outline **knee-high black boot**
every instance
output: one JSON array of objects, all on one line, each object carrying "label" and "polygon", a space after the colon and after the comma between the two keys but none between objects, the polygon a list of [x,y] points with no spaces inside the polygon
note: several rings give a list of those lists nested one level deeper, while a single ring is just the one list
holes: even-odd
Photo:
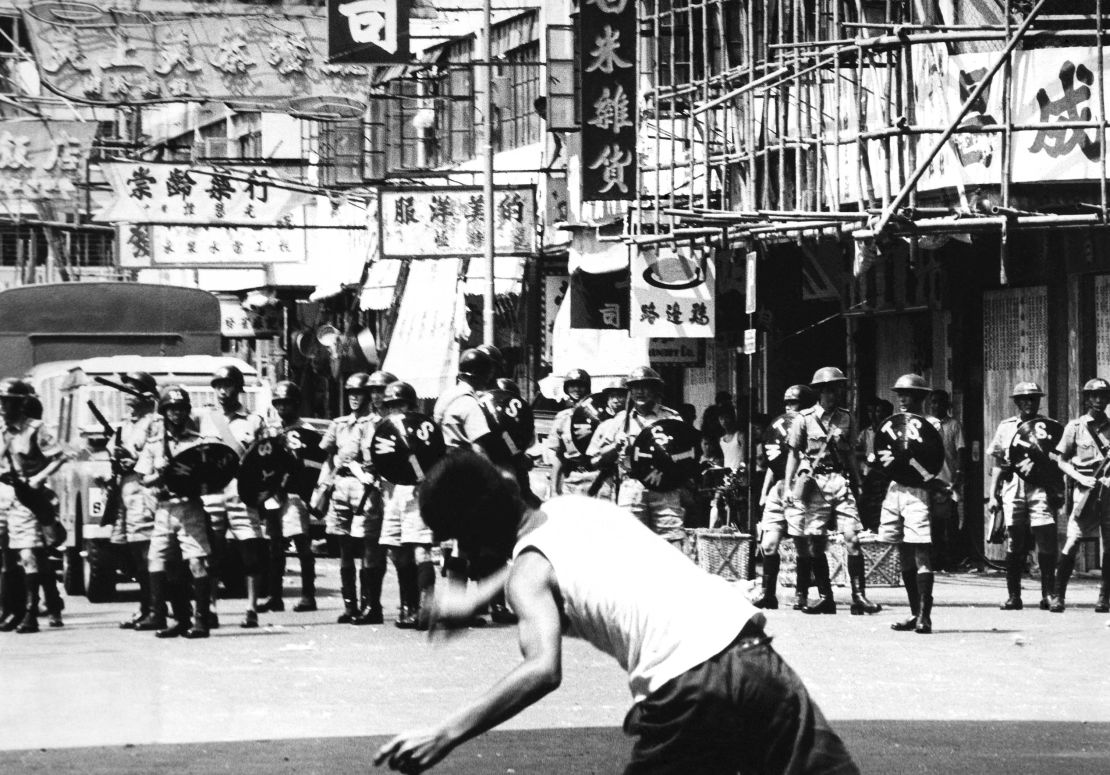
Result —
[{"label": "knee-high black boot", "polygon": [[45,549],[36,550],[40,571],[38,575],[41,588],[43,601],[48,615],[48,625],[55,628],[64,626],[62,618],[62,612],[64,608],[64,603],[57,585],[57,581],[49,558]]},{"label": "knee-high black boot", "polygon": [[911,631],[915,629],[920,611],[920,595],[918,585],[918,575],[913,551],[905,552],[900,546],[901,574],[912,616],[905,620],[891,624],[891,629],[898,631]]},{"label": "knee-high black boot", "polygon": [[1042,598],[1040,604],[1041,610],[1048,610],[1051,604],[1051,598],[1054,592],[1055,586],[1056,564],[1056,555],[1051,552],[1038,554],[1038,562],[1041,574],[1041,586]]},{"label": "knee-high black boot", "polygon": [[193,625],[183,636],[189,639],[195,639],[208,638],[210,634],[208,624],[208,614],[211,603],[211,577],[207,575],[198,578],[194,577],[192,581],[193,595],[196,606],[196,616]]},{"label": "knee-high black boot", "polygon": [[383,624],[384,616],[381,604],[381,593],[386,569],[384,564],[362,569],[360,576],[362,590],[361,609],[351,623],[358,625]]},{"label": "knee-high black boot", "polygon": [[0,606],[4,609],[0,616],[0,632],[7,632],[16,629],[26,613],[26,600],[25,575],[22,566],[15,565],[14,569],[4,571],[0,576]]},{"label": "knee-high black boot", "polygon": [[1075,556],[1071,554],[1061,554],[1058,559],[1056,571],[1055,595],[1050,605],[1050,611],[1060,613],[1064,611],[1066,606],[1066,593],[1068,584],[1075,565]]},{"label": "knee-high black boot", "polygon": [[811,582],[812,570],[812,558],[808,556],[803,556],[799,554],[796,559],[795,601],[793,605],[794,610],[803,610],[807,604],[808,593]]},{"label": "knee-high black boot", "polygon": [[148,556],[149,542],[134,542],[127,545],[131,558],[136,580],[139,586],[140,599],[139,604],[139,611],[129,619],[119,623],[119,629],[135,629],[137,624],[148,617],[150,610],[151,591],[150,586],[150,574],[148,568]]},{"label": "knee-high black boot", "polygon": [[1102,556],[1101,579],[1100,590],[1094,611],[1097,613],[1106,613],[1110,612],[1110,552],[1104,552]]},{"label": "knee-high black boot", "polygon": [[828,555],[824,548],[813,547],[812,568],[814,583],[818,590],[819,598],[815,604],[806,606],[802,609],[805,614],[836,614],[836,606],[832,591]]},{"label": "knee-high black boot", "polygon": [[920,610],[915,628],[915,632],[919,634],[931,634],[931,611],[933,604],[933,597],[934,575],[932,571],[922,572],[917,573],[920,598]]},{"label": "knee-high black boot", "polygon": [[761,595],[752,602],[757,608],[774,610],[778,608],[777,589],[777,579],[781,562],[780,556],[776,553],[773,554],[765,554],[763,560],[763,570]]},{"label": "knee-high black boot", "polygon": [[293,607],[293,611],[298,612],[317,611],[317,605],[315,595],[315,559],[312,551],[309,537],[305,534],[293,538],[300,564],[301,590],[301,596],[299,600]]},{"label": "knee-high black boot", "polygon": [[1024,553],[1007,552],[1005,559],[1006,565],[1006,575],[1008,598],[1000,607],[1001,610],[1021,610],[1023,606],[1021,595],[1021,578],[1024,562]]},{"label": "knee-high black boot", "polygon": [[852,593],[852,602],[850,610],[852,615],[875,614],[882,610],[881,605],[873,603],[866,597],[866,590],[864,557],[860,555],[848,555],[847,560],[847,567]]},{"label": "knee-high black boot", "polygon": [[133,626],[136,631],[158,631],[166,628],[167,624],[165,615],[167,575],[164,571],[158,571],[148,574],[149,588],[149,609],[147,615]]},{"label": "knee-high black boot", "polygon": [[434,563],[429,560],[418,563],[416,569],[417,583],[419,590],[419,606],[416,617],[417,623],[416,630],[428,630],[428,614],[434,600],[436,572]]},{"label": "knee-high black boot", "polygon": [[395,623],[398,628],[409,629],[416,627],[420,593],[417,578],[417,569],[412,546],[392,548],[390,552],[398,578],[400,593],[400,610],[399,615]]},{"label": "knee-high black boot", "polygon": [[23,618],[15,629],[16,632],[22,634],[39,632],[38,617],[39,594],[40,588],[39,573],[25,573],[25,592],[26,608]]},{"label": "knee-high black boot", "polygon": [[351,623],[358,614],[358,606],[355,579],[355,568],[351,566],[340,566],[341,594],[344,607],[343,613],[337,619],[337,623]]}]

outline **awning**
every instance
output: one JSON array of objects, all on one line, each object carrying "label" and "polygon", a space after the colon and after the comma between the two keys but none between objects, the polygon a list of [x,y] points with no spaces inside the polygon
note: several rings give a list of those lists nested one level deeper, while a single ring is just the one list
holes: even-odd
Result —
[{"label": "awning", "polygon": [[463,300],[458,281],[459,259],[412,261],[396,323],[390,339],[383,369],[412,384],[420,398],[437,397],[455,382],[460,349],[458,337],[469,336]]},{"label": "awning", "polygon": [[402,263],[401,259],[379,259],[371,264],[367,271],[367,276],[360,297],[360,309],[364,311],[377,311],[389,309],[392,304],[398,276]]}]

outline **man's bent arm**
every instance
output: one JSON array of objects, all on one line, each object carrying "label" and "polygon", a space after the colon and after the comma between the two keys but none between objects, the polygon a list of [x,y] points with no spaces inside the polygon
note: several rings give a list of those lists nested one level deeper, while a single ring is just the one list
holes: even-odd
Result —
[{"label": "man's bent arm", "polygon": [[392,768],[416,773],[433,766],[457,746],[510,718],[558,687],[561,681],[561,622],[552,568],[547,559],[537,552],[525,551],[515,562],[508,586],[509,601],[519,618],[518,632],[523,661],[479,698],[456,712],[436,728],[402,734],[382,746],[375,757],[376,766],[388,761]]}]

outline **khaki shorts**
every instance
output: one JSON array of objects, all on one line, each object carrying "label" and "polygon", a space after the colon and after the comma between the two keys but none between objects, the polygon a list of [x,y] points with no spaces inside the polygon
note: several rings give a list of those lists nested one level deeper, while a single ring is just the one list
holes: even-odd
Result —
[{"label": "khaki shorts", "polygon": [[347,536],[352,535],[352,524],[354,513],[362,502],[365,488],[354,476],[342,476],[336,478],[328,512],[325,519],[327,533],[332,535]]},{"label": "khaki shorts", "polygon": [[171,498],[158,503],[155,515],[155,521],[149,554],[149,568],[151,572],[165,571],[165,563],[179,555],[183,560],[202,559],[212,554],[209,539],[209,516],[199,498]]},{"label": "khaki shorts", "polygon": [[785,506],[782,499],[784,480],[780,480],[774,483],[765,500],[762,517],[759,527],[762,534],[776,532],[781,536],[786,534],[788,526],[785,511]]},{"label": "khaki shorts", "polygon": [[904,485],[891,481],[882,504],[879,535],[879,541],[890,543],[928,544],[932,542],[930,512],[931,493],[927,488]]},{"label": "khaki shorts", "polygon": [[424,522],[420,515],[415,486],[395,485],[384,501],[383,516],[380,543],[387,546],[400,546],[404,544],[431,544],[433,540],[432,532]]},{"label": "khaki shorts", "polygon": [[1020,477],[1016,475],[1003,484],[1000,495],[1006,527],[1037,527],[1057,524],[1057,511],[1050,506],[1048,493],[1044,488],[1031,485]]},{"label": "khaki shorts", "polygon": [[655,533],[668,541],[677,542],[685,539],[684,519],[685,513],[678,490],[659,492],[648,489],[641,482],[627,477],[622,481],[618,494],[617,505],[626,508]]},{"label": "khaki shorts", "polygon": [[1078,488],[1073,488],[1073,498],[1075,502],[1069,516],[1067,527],[1067,538],[1098,538],[1102,532],[1110,532],[1110,496],[1103,497],[1101,503],[1096,505],[1086,503],[1085,499],[1080,502]]},{"label": "khaki shorts", "polygon": [[830,521],[835,515],[837,532],[845,532],[853,529],[857,532],[863,528],[859,519],[856,501],[843,474],[839,473],[820,473],[813,476],[814,486],[807,502],[803,504],[796,501],[785,509],[791,535],[824,536],[830,532]]},{"label": "khaki shorts", "polygon": [[0,483],[0,512],[6,522],[6,533],[9,549],[14,550],[44,548],[45,542],[41,527],[33,513],[17,499],[13,488],[9,485]]},{"label": "khaki shorts", "polygon": [[129,474],[122,478],[120,489],[121,512],[113,526],[111,539],[112,543],[123,544],[150,541],[152,537],[157,500],[152,491],[141,484],[137,475]]}]

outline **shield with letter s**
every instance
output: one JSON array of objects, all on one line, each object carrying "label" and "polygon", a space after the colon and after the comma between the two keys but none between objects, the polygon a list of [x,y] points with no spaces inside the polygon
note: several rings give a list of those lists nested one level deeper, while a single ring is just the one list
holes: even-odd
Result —
[{"label": "shield with letter s", "polygon": [[925,417],[911,413],[896,413],[882,422],[875,436],[875,446],[876,462],[892,480],[904,485],[920,487],[934,480],[943,469],[945,463],[943,445],[939,432]]},{"label": "shield with letter s", "polygon": [[629,448],[629,472],[631,477],[641,482],[649,489],[656,491],[666,491],[675,489],[697,474],[699,457],[699,433],[690,425],[678,419],[662,419],[643,429],[635,438]]},{"label": "shield with letter s", "polygon": [[503,390],[491,390],[481,394],[478,399],[492,431],[476,441],[494,462],[505,463],[518,458],[533,444],[535,435],[535,422],[531,407],[518,396]]},{"label": "shield with letter s", "polygon": [[1063,425],[1051,418],[1035,417],[1020,424],[1010,444],[1009,451],[1009,459],[1016,473],[1024,480],[1038,487],[1055,488],[1059,489],[1063,484],[1062,473],[1054,460],[1051,456],[1063,434]]},{"label": "shield with letter s", "polygon": [[190,447],[173,456],[169,461],[163,476],[164,485],[172,494],[183,497],[192,497],[222,491],[237,474],[240,462],[239,456],[231,447],[219,442],[209,442]]},{"label": "shield with letter s", "polygon": [[429,416],[416,412],[405,412],[388,416],[378,424],[371,442],[370,457],[378,474],[389,482],[402,485],[415,485],[424,479],[428,470],[447,453],[440,427]]},{"label": "shield with letter s", "polygon": [[311,427],[296,427],[287,429],[282,433],[286,447],[299,461],[288,482],[288,492],[299,495],[302,499],[309,500],[318,482],[327,454],[321,447],[322,435]]},{"label": "shield with letter s", "polygon": [[288,449],[283,435],[257,439],[250,447],[244,455],[239,467],[237,482],[237,490],[240,497],[245,504],[256,507],[265,499],[285,491],[299,464],[297,457]]}]

